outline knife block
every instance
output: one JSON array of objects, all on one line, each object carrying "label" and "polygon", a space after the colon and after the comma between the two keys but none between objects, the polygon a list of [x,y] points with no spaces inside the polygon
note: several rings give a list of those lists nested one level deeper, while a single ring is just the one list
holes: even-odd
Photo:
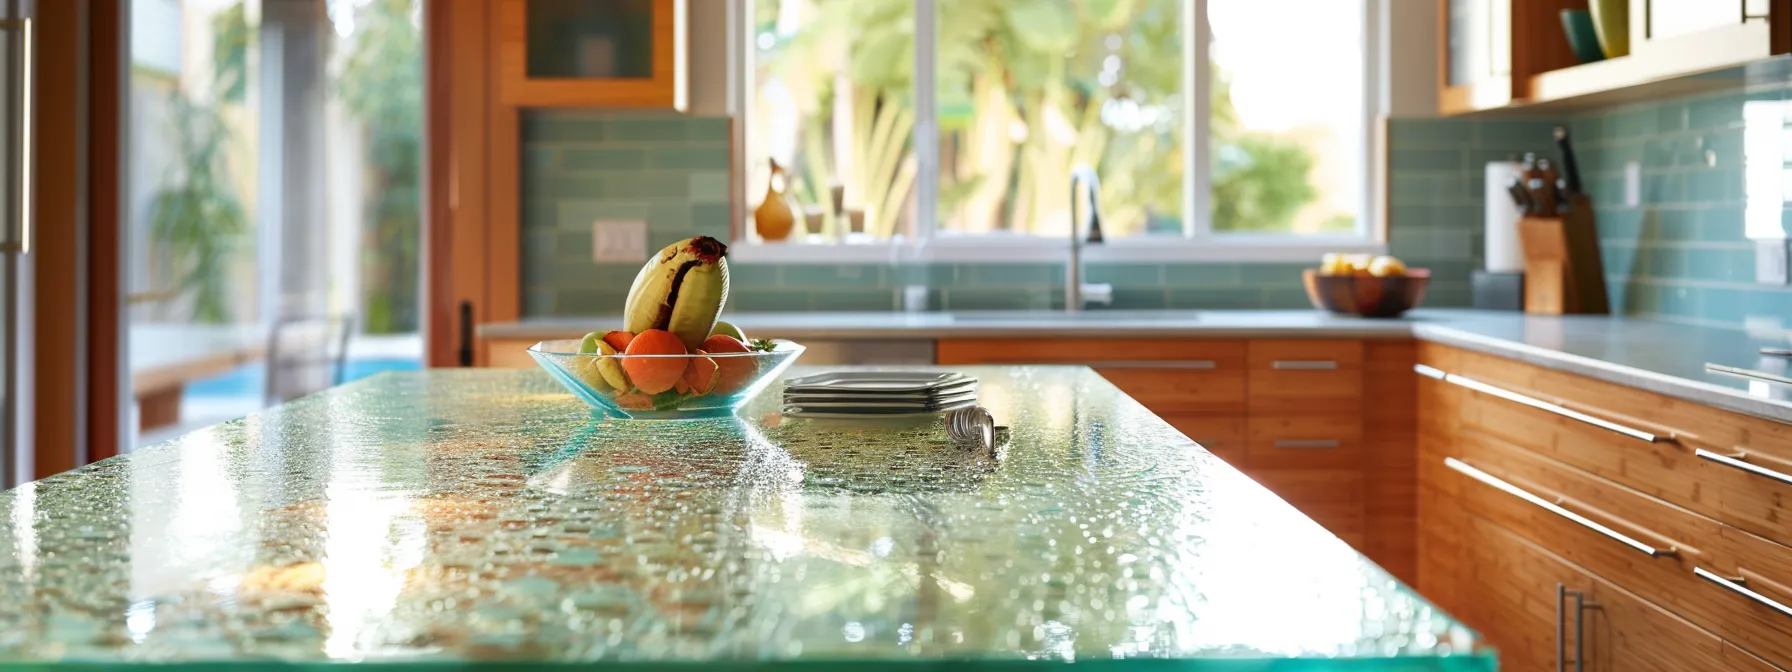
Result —
[{"label": "knife block", "polygon": [[1560,217],[1529,216],[1520,220],[1519,231],[1524,257],[1524,309],[1529,314],[1606,314],[1609,309],[1595,220],[1590,200],[1582,194],[1571,199],[1569,211]]}]

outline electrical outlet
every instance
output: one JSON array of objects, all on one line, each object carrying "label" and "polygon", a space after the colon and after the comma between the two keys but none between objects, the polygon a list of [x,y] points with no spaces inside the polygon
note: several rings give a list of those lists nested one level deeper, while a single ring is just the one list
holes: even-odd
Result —
[{"label": "electrical outlet", "polygon": [[1627,207],[1639,207],[1641,203],[1642,180],[1639,161],[1630,161],[1625,164],[1623,172],[1625,201]]},{"label": "electrical outlet", "polygon": [[639,262],[645,258],[647,242],[646,221],[637,219],[635,220],[596,220],[593,225],[593,261],[598,262]]},{"label": "electrical outlet", "polygon": [[1786,239],[1756,240],[1756,281],[1761,284],[1776,285],[1786,285],[1789,281],[1789,267],[1792,263],[1792,247]]}]

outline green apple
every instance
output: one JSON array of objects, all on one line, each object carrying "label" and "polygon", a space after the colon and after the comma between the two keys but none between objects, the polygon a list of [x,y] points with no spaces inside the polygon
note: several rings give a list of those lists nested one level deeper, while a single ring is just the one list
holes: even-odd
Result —
[{"label": "green apple", "polygon": [[599,352],[598,343],[601,341],[603,334],[599,332],[591,332],[584,336],[580,344],[578,352],[581,354],[595,354]]},{"label": "green apple", "polygon": [[711,335],[728,335],[743,343],[749,342],[743,331],[737,326],[725,321],[718,320],[712,329]]}]

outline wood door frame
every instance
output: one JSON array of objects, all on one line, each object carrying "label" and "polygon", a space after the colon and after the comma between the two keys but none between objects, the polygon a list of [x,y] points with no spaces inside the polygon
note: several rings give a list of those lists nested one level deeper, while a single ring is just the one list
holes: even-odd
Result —
[{"label": "wood door frame", "polygon": [[[479,322],[515,319],[515,312],[494,311],[494,299],[503,293],[491,287],[493,250],[490,231],[503,228],[494,222],[507,218],[514,237],[516,215],[494,208],[492,175],[501,174],[488,162],[492,152],[490,116],[496,105],[489,44],[492,3],[484,0],[426,4],[426,99],[428,195],[426,269],[428,276],[426,365],[436,367],[482,364],[483,354],[470,337]],[[510,258],[510,286],[514,291],[516,258]],[[514,306],[518,297],[510,296],[509,303]]]},{"label": "wood door frame", "polygon": [[35,127],[29,131],[34,139],[34,207],[29,289],[22,297],[30,304],[29,341],[31,408],[29,419],[34,478],[42,478],[116,455],[122,447],[124,402],[120,258],[123,137],[124,38],[129,32],[118,2],[74,0],[39,4],[34,39]]}]

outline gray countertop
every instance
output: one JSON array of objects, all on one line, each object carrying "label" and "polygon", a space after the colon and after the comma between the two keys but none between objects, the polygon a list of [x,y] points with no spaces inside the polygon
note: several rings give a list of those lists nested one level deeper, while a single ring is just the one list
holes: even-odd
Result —
[{"label": "gray countertop", "polygon": [[[726,317],[751,335],[806,340],[889,340],[957,337],[1094,336],[1126,338],[1173,337],[1416,338],[1506,357],[1749,414],[1792,423],[1792,386],[1706,371],[1707,363],[1756,370],[1784,377],[1792,376],[1792,360],[1760,356],[1761,347],[1792,347],[1792,329],[1785,327],[1745,330],[1606,316],[1536,316],[1510,312],[1441,309],[1414,311],[1399,319],[1366,319],[1334,316],[1316,311],[1090,311],[1082,313],[1024,312],[902,313],[897,312],[735,313]],[[480,326],[479,335],[488,339],[537,340],[572,337],[622,324],[619,316],[546,319]]]}]

